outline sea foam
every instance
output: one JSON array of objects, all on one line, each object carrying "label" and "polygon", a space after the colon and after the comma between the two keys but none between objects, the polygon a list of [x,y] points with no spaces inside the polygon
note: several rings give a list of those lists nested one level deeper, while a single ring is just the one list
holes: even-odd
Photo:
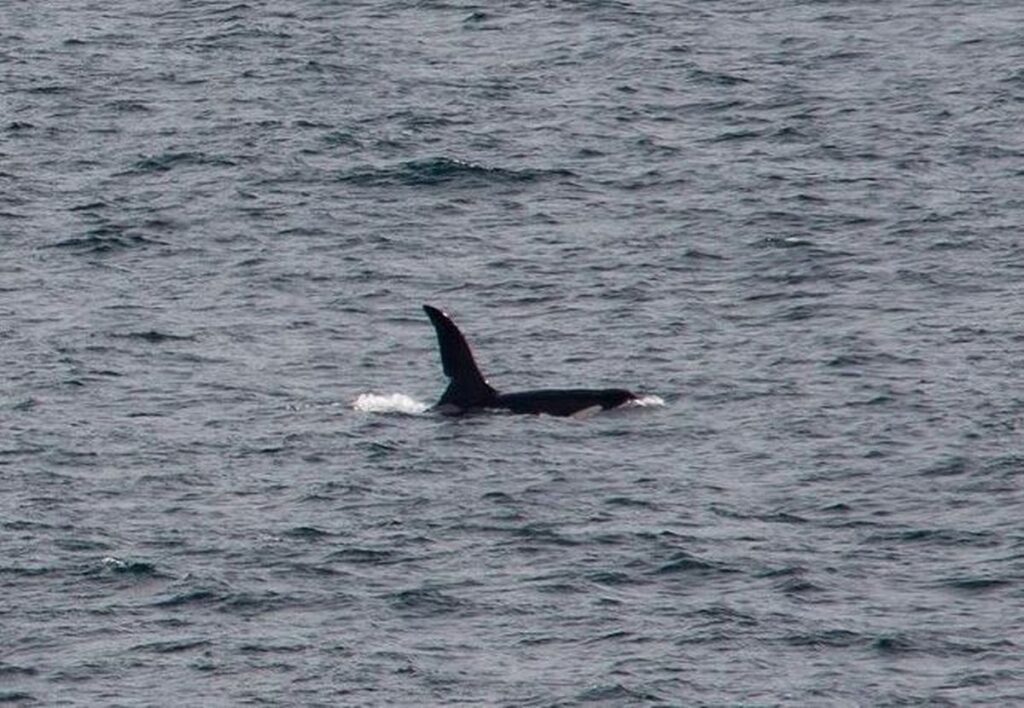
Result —
[{"label": "sea foam", "polygon": [[428,409],[429,405],[401,393],[385,394],[365,393],[359,395],[352,404],[352,409],[364,412],[379,413],[398,413],[412,415],[422,413]]}]

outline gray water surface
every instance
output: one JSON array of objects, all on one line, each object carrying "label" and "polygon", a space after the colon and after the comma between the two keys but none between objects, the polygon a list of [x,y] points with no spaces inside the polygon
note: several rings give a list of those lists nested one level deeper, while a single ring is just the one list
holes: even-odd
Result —
[{"label": "gray water surface", "polygon": [[[0,25],[0,700],[17,705],[1010,705],[1024,701],[1024,398],[1023,201],[1024,12],[1016,2],[520,2],[501,7],[457,2],[55,2],[7,4]],[[574,420],[494,415],[451,419],[413,411],[436,400],[445,384],[424,301],[451,312],[496,387],[629,387],[665,404]],[[369,411],[353,404],[368,393],[394,402]]]}]

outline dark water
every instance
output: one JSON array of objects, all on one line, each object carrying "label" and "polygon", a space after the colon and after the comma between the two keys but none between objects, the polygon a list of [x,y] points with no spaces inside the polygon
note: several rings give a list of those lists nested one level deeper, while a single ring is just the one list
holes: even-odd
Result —
[{"label": "dark water", "polygon": [[[0,10],[0,358],[0,701],[28,705],[1010,705],[1024,700],[1024,299],[1024,129],[1024,11],[1017,2],[591,2],[495,5],[435,2],[10,2]],[[498,387],[627,386],[664,398],[665,405],[577,420],[500,416],[448,420],[411,411],[439,396],[444,382],[423,301],[449,309],[474,341],[481,363]]]}]

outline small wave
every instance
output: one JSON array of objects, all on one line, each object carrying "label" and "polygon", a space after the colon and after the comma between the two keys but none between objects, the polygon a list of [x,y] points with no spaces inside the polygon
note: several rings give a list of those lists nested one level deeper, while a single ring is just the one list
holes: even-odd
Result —
[{"label": "small wave", "polygon": [[680,551],[672,556],[668,561],[664,563],[654,570],[654,573],[661,575],[690,572],[694,573],[715,572],[723,570],[725,568],[715,561],[709,561],[690,554],[684,551]]},{"label": "small wave", "polygon": [[15,703],[28,705],[28,704],[37,702],[36,696],[27,692],[19,691],[5,691],[0,693],[0,703]]},{"label": "small wave", "polygon": [[313,541],[320,541],[332,534],[315,527],[307,526],[298,526],[285,531],[284,535],[288,537],[300,540]]},{"label": "small wave", "polygon": [[113,337],[139,340],[154,344],[159,344],[174,341],[194,341],[195,337],[191,335],[180,335],[168,333],[152,329],[141,331],[134,331],[110,335]]},{"label": "small wave", "polygon": [[148,642],[134,646],[132,650],[136,651],[149,652],[159,654],[167,654],[191,651],[209,646],[213,642],[203,638],[188,638],[184,639]]},{"label": "small wave", "polygon": [[465,608],[470,604],[466,601],[433,588],[418,588],[390,594],[388,598],[397,609],[404,611],[431,617],[456,612]]},{"label": "small wave", "polygon": [[84,236],[67,238],[53,243],[44,245],[43,248],[65,249],[71,251],[83,253],[102,254],[128,249],[156,245],[167,245],[162,241],[145,237],[135,233],[129,233],[120,227],[113,225],[105,225],[91,231]]},{"label": "small wave", "polygon": [[127,560],[110,556],[112,557],[104,557],[101,562],[103,571],[118,575],[137,576],[154,576],[158,575],[155,566],[151,563],[141,561]]},{"label": "small wave", "polygon": [[378,168],[361,168],[340,176],[340,181],[367,187],[396,186],[431,186],[455,184],[467,187],[483,187],[499,184],[534,182],[552,177],[571,177],[572,173],[564,170],[526,169],[509,169],[444,157],[426,158]]},{"label": "small wave", "polygon": [[650,691],[630,689],[618,683],[595,686],[584,691],[576,697],[579,702],[587,704],[616,704],[620,705],[629,704],[662,704],[664,701],[663,697]]},{"label": "small wave", "polygon": [[381,565],[396,562],[397,554],[389,550],[380,550],[369,548],[363,548],[352,547],[342,549],[329,555],[329,561],[356,564]]},{"label": "small wave", "polygon": [[396,413],[414,415],[422,413],[428,409],[429,405],[401,393],[385,394],[364,393],[359,395],[352,404],[352,408],[357,411],[375,413]]},{"label": "small wave", "polygon": [[175,593],[161,597],[151,604],[155,607],[172,608],[176,607],[195,606],[213,604],[220,602],[225,598],[222,594],[209,589],[201,588],[191,590],[187,590],[179,593]]},{"label": "small wave", "polygon": [[179,166],[196,166],[200,167],[215,166],[224,166],[228,167],[235,166],[235,161],[221,156],[213,156],[199,152],[167,152],[159,154],[144,156],[137,160],[127,174],[167,172]]}]

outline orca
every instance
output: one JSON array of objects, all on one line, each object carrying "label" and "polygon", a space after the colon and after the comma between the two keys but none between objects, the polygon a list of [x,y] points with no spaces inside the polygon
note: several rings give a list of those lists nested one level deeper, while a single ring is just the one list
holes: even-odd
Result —
[{"label": "orca", "polygon": [[490,385],[478,368],[466,339],[448,315],[435,307],[424,305],[424,309],[436,331],[444,374],[450,379],[449,385],[433,409],[448,415],[457,415],[467,412],[489,409],[503,410],[519,414],[546,414],[554,416],[571,416],[615,408],[638,398],[634,393],[624,389],[549,389],[507,393],[501,393]]}]

